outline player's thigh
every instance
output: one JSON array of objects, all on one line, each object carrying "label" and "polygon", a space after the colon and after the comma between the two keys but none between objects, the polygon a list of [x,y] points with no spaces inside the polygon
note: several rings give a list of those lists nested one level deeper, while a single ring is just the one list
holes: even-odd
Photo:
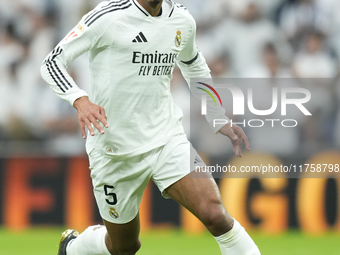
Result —
[{"label": "player's thigh", "polygon": [[[203,176],[205,173],[196,174],[194,171],[196,167],[201,167],[206,166],[202,159],[195,150],[185,136],[177,136],[164,147],[157,156],[157,163],[155,167],[155,171],[152,177],[155,183],[165,197],[170,198],[170,197],[197,215],[200,207],[209,203],[222,204],[218,188],[214,180],[209,175]],[[194,172],[191,175],[190,172]]]},{"label": "player's thigh", "polygon": [[232,228],[234,220],[227,212],[222,202],[218,188],[213,178],[193,178],[189,174],[167,188],[166,192],[170,197],[193,213],[206,227],[212,235],[219,236],[227,232]]},{"label": "player's thigh", "polygon": [[186,208],[199,218],[204,211],[211,210],[215,207],[221,211],[225,211],[220,195],[218,187],[216,183],[213,178],[194,178],[189,174],[184,177],[176,182],[166,189],[166,193],[173,199],[180,204]]},{"label": "player's thigh", "polygon": [[170,141],[163,147],[159,149],[157,153],[150,158],[153,165],[154,171],[152,177],[153,181],[158,187],[162,194],[166,198],[171,198],[167,193],[167,188],[181,179],[190,173],[190,169],[193,167],[205,166],[204,162],[200,157],[187,139],[186,135],[182,134],[175,137]]},{"label": "player's thigh", "polygon": [[140,226],[139,213],[133,220],[125,224],[117,224],[104,220],[103,220],[105,225],[107,229],[107,233],[105,242],[109,251],[113,254],[119,254],[122,252],[128,252],[132,253],[137,252],[141,245],[139,238]]},{"label": "player's thigh", "polygon": [[224,233],[232,228],[233,220],[224,207],[217,184],[210,174],[202,173],[196,173],[196,169],[205,165],[195,149],[189,143],[179,139],[169,143],[162,151],[158,158],[157,169],[153,179],[162,192],[163,196],[170,197],[193,213],[196,217],[200,219],[212,234],[216,235]]},{"label": "player's thigh", "polygon": [[140,155],[132,157],[120,159],[121,158],[112,158],[102,154],[101,152],[94,150],[89,154],[91,175],[94,193],[101,217],[106,221],[115,224],[124,224],[132,222],[138,213],[140,204],[144,191],[151,176],[151,169],[147,160],[146,159],[147,155]]}]

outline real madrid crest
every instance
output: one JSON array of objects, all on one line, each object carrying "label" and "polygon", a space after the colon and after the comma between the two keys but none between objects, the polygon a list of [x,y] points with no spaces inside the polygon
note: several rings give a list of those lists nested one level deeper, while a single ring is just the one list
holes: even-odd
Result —
[{"label": "real madrid crest", "polygon": [[120,216],[119,215],[115,208],[111,207],[110,208],[109,213],[112,218],[116,219]]},{"label": "real madrid crest", "polygon": [[179,30],[175,33],[177,33],[175,40],[175,44],[177,48],[178,47],[181,45],[181,38],[182,40],[181,35],[181,31]]}]

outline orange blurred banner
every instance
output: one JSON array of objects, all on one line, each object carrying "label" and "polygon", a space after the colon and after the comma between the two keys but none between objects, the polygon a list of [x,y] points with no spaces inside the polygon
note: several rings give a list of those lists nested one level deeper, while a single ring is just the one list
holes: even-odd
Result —
[{"label": "orange blurred banner", "polygon": [[[29,228],[33,225],[64,225],[81,230],[92,224],[100,223],[100,219],[92,191],[92,186],[88,168],[88,160],[84,157],[75,157],[71,158],[16,158],[2,159],[0,171],[1,201],[0,223],[9,229],[18,230]],[[340,179],[333,178],[330,174],[325,173],[323,178],[308,178],[308,175],[303,175],[301,179],[289,179],[284,174],[278,178],[263,178],[259,175],[249,174],[248,178],[222,178],[219,182],[222,198],[227,209],[246,229],[257,229],[270,234],[281,233],[292,227],[299,227],[304,232],[314,234],[321,234],[330,230],[340,232]],[[152,207],[161,201],[162,197],[153,195],[159,190],[153,189],[154,185],[150,182],[145,191],[140,208],[141,226],[143,231],[154,227],[160,222],[154,222],[152,217],[159,212]],[[205,231],[205,227],[189,212],[183,208],[171,209],[178,211],[177,224],[189,233],[201,233]],[[275,165],[283,163],[273,155],[248,153],[243,156],[242,161],[254,166],[260,162]],[[308,164],[315,164],[327,162],[329,164],[338,164],[340,160],[340,152],[322,152],[307,160]],[[238,158],[225,163],[235,165],[239,164]]]}]

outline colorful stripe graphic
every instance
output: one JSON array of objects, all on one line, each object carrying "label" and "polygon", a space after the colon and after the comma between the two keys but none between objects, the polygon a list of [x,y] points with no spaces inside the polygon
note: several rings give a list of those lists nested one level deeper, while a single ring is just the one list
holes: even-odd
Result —
[{"label": "colorful stripe graphic", "polygon": [[213,96],[208,90],[198,87],[197,88],[204,91],[209,94],[215,103],[215,105],[217,105],[216,101]]},{"label": "colorful stripe graphic", "polygon": [[[220,102],[220,103],[222,107],[222,102],[220,97],[216,90],[211,86],[207,84],[201,82],[197,82],[197,83],[205,86],[212,90],[218,98]],[[217,105],[216,101],[213,96],[208,90],[198,87],[197,88],[202,90],[209,94],[215,103],[215,105]]]}]

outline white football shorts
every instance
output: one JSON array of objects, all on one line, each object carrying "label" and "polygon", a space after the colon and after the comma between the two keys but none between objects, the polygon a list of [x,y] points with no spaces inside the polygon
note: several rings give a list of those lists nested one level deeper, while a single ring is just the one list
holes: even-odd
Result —
[{"label": "white football shorts", "polygon": [[107,221],[118,224],[128,223],[135,218],[138,212],[143,193],[150,179],[154,181],[165,198],[171,198],[165,193],[167,188],[194,170],[193,165],[189,162],[199,158],[199,163],[194,165],[205,166],[203,161],[189,142],[184,134],[176,136],[166,144],[162,146],[140,155],[122,158],[106,155],[95,149],[89,153],[91,175],[96,201],[102,218]]}]

